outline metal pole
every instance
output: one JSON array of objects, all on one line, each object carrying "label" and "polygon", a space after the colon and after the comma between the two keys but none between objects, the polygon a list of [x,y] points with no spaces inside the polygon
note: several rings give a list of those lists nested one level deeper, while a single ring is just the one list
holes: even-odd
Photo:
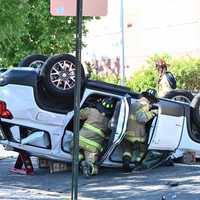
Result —
[{"label": "metal pole", "polygon": [[77,60],[76,67],[76,74],[75,81],[76,79],[74,94],[74,118],[73,125],[74,129],[73,142],[74,146],[73,147],[73,159],[72,168],[73,166],[72,173],[72,192],[71,199],[73,200],[77,200],[78,198],[78,190],[79,162],[79,139],[80,119],[80,100],[81,80],[81,53],[82,33],[82,20],[83,4],[83,0],[77,0],[77,13],[76,18],[77,22],[76,33],[76,56]]},{"label": "metal pole", "polygon": [[121,4],[120,17],[121,35],[121,51],[120,66],[120,85],[125,85],[125,60],[124,62],[125,58],[124,45],[124,3],[123,1],[125,0],[121,0]]}]

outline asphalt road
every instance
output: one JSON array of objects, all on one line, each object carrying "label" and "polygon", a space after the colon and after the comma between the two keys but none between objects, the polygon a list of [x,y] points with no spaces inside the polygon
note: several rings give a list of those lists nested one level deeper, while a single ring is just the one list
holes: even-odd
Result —
[{"label": "asphalt road", "polygon": [[[87,179],[81,176],[79,179],[79,200],[85,200],[97,199],[100,200],[108,200],[112,199],[119,200],[125,199],[130,200],[158,200],[165,199],[170,200],[174,199],[179,200],[200,200],[200,165],[177,165],[173,167],[162,167],[141,173],[125,173],[117,169],[101,169],[98,176]],[[26,176],[14,174],[9,171],[14,164],[15,158],[0,159],[0,199],[13,200],[31,200],[29,199],[38,200],[58,200],[69,199],[71,188],[71,171],[51,174],[49,174],[48,170],[40,169],[39,170],[35,164],[35,176]]]}]

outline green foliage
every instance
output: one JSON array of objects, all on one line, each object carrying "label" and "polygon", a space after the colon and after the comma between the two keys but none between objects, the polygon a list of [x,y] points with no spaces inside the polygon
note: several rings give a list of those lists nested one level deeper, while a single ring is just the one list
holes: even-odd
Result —
[{"label": "green foliage", "polygon": [[155,62],[160,59],[162,59],[166,61],[166,63],[170,63],[172,59],[170,55],[166,53],[161,53],[163,54],[156,54],[150,57],[146,60],[147,66],[148,67],[156,68],[155,67]]},{"label": "green foliage", "polygon": [[[199,90],[200,88],[200,58],[195,58],[188,56],[177,58],[173,58],[168,55],[169,54],[164,53],[159,55],[157,54],[151,57],[147,60],[148,68],[153,67],[155,67],[155,61],[160,58],[164,59],[166,62],[167,63],[169,64],[168,71],[171,71],[175,76],[177,80],[177,88],[181,89],[194,90]],[[155,77],[159,76],[158,75],[157,73]]]},{"label": "green foliage", "polygon": [[155,63],[158,59],[162,59],[166,61],[168,64],[171,60],[171,58],[167,53],[164,53],[160,54],[156,54],[150,57],[146,60],[146,65],[142,67],[138,68],[139,69],[135,71],[133,75],[133,79],[131,80],[127,80],[127,86],[131,88],[135,91],[140,92],[144,91],[149,88],[155,88],[157,87],[158,75],[157,71],[155,69]]},{"label": "green foliage", "polygon": [[119,77],[118,79],[116,76],[112,75],[107,76],[103,75],[98,75],[94,73],[93,72],[90,76],[90,79],[95,80],[104,81],[105,82],[114,84],[119,85],[120,83]]},{"label": "green foliage", "polygon": [[200,88],[200,59],[198,58],[193,58],[188,56],[186,57],[182,57],[173,59],[168,55],[166,53],[159,55],[155,55],[147,59],[147,66],[145,66],[145,68],[140,69],[134,73],[134,75],[133,80],[129,80],[128,85],[133,89],[137,91],[143,91],[146,89],[150,87],[156,88],[156,83],[158,78],[158,74],[155,70],[155,61],[160,58],[164,59],[169,65],[168,70],[172,72],[175,76],[177,80],[177,88],[181,89],[194,90],[199,90]]},{"label": "green foliage", "polygon": [[170,70],[175,74],[177,81],[177,87],[183,89],[194,90],[200,90],[200,60],[199,58],[185,57],[184,58],[174,59],[172,60],[170,64],[171,66]]},{"label": "green foliage", "polygon": [[12,36],[14,32],[16,32],[15,36],[18,37],[25,31],[25,27],[22,25],[24,24],[25,10],[24,3],[27,3],[27,0],[0,0],[0,34],[1,40],[9,41],[11,34]]},{"label": "green foliage", "polygon": [[149,88],[155,88],[156,86],[156,72],[153,67],[148,67],[146,68],[141,68],[135,72],[133,78],[128,80],[127,79],[126,85],[135,91],[140,92],[141,92]]},{"label": "green foliage", "polygon": [[[182,89],[192,90],[195,91],[200,90],[200,58],[193,58],[188,56],[186,57],[177,58],[173,59],[168,55],[166,53],[159,55],[155,55],[147,59],[146,65],[140,68],[138,68],[138,70],[134,72],[133,76],[134,77],[126,81],[126,86],[127,86],[133,90],[139,92],[144,91],[148,88],[156,88],[156,84],[158,79],[158,74],[156,70],[155,69],[155,61],[160,58],[164,59],[169,65],[169,66],[168,70],[172,72],[175,76],[177,80],[177,88]],[[112,83],[119,84],[119,80],[111,76],[105,77],[98,76],[96,75],[97,76],[93,76],[90,78],[101,80]]]},{"label": "green foliage", "polygon": [[[32,0],[0,0],[0,65],[11,66],[17,65],[22,58],[30,54],[37,53],[48,55],[65,52],[70,53],[75,50],[76,17],[54,17],[50,15],[50,1]],[[85,22],[93,18],[89,17],[85,17],[83,21],[83,34],[86,34]]]}]

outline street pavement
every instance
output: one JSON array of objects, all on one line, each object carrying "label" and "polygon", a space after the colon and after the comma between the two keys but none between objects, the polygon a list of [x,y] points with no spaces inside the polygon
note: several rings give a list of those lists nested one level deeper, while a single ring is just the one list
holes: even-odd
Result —
[{"label": "street pavement", "polygon": [[[173,167],[163,167],[140,173],[125,173],[118,169],[111,169],[105,168],[101,169],[99,175],[91,178],[87,179],[80,175],[79,182],[79,199],[82,200],[125,200],[123,199],[132,200],[160,200],[164,199],[169,200],[190,200],[188,199],[196,200],[200,200],[200,165],[188,165],[178,164]],[[33,159],[35,170],[35,175],[33,176],[18,175],[11,172],[10,171],[15,162],[16,154],[11,157],[5,158],[0,160],[0,199],[7,200],[65,200],[70,199],[71,183],[71,171],[65,172],[59,172],[52,174],[49,173],[47,169],[38,169],[34,157]]]}]

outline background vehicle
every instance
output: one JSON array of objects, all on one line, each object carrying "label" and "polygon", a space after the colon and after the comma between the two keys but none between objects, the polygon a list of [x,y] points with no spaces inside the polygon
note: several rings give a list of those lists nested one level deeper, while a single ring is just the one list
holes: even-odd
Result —
[{"label": "background vehicle", "polygon": [[[76,61],[74,57],[68,54],[63,54],[48,58],[39,71],[33,68],[21,67],[11,69],[2,74],[0,85],[0,114],[1,120],[0,143],[13,148],[14,151],[23,150],[34,156],[68,162],[71,162],[72,158],[69,150],[69,146],[72,139],[73,131],[73,90],[75,82],[75,67]],[[186,150],[200,151],[199,122],[199,95],[191,106],[185,103],[162,99],[154,105],[154,109],[159,113],[147,124],[146,129],[148,136],[146,143],[146,153],[142,159],[140,165],[148,156],[149,152],[153,152],[159,155],[159,161],[165,159],[169,154],[180,148]],[[82,68],[82,81],[81,104],[82,108],[86,106],[94,104],[99,99],[107,97],[113,97],[117,101],[111,117],[113,121],[109,137],[105,144],[105,148],[100,157],[99,165],[114,167],[122,167],[122,154],[121,143],[123,139],[126,127],[129,111],[129,104],[127,99],[131,97],[131,101],[135,101],[140,97],[140,93],[134,93],[128,88],[102,82],[98,81],[88,80],[85,77],[84,71]],[[131,166],[135,166],[134,162]]]}]

